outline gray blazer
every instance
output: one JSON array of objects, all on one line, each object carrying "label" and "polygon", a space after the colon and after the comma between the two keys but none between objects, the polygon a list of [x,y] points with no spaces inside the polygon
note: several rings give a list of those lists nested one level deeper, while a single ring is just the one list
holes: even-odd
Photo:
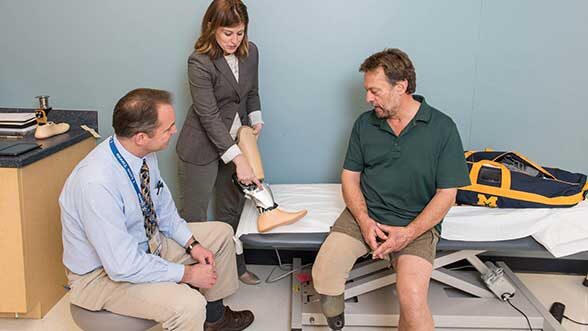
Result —
[{"label": "gray blazer", "polygon": [[205,165],[219,159],[234,142],[229,133],[230,128],[235,118],[235,114],[239,114],[240,120],[244,125],[249,124],[248,114],[261,109],[258,91],[258,51],[256,46],[250,41],[248,57],[239,60],[239,81],[238,84],[227,62],[223,57],[213,60],[207,55],[192,52],[188,60],[188,72],[190,89],[193,101],[179,136],[176,148],[179,158],[186,162],[198,165]]}]

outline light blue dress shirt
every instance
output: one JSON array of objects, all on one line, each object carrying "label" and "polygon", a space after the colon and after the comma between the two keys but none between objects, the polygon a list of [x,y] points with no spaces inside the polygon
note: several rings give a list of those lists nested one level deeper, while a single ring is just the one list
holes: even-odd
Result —
[{"label": "light blue dress shirt", "polygon": [[[147,239],[144,227],[144,219],[137,195],[127,174],[115,158],[109,146],[109,137],[86,156],[75,168],[67,179],[59,199],[61,210],[62,233],[64,250],[63,259],[64,264],[71,272],[82,275],[102,267],[112,280],[135,283],[156,282],[179,282],[183,276],[185,266],[167,261],[158,256],[147,253]],[[150,190],[156,213],[161,234],[176,241],[179,245],[184,246],[192,234],[185,221],[179,216],[168,187],[161,178],[156,153],[151,153],[144,157],[150,170]],[[140,183],[139,174],[143,161],[126,150],[114,136],[115,145],[130,167],[138,183]],[[157,189],[157,183],[163,184],[163,188]]]}]

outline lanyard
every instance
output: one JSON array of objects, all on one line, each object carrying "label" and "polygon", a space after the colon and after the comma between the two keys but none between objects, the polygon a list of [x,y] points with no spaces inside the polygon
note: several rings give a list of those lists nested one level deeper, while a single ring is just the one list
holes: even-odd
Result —
[{"label": "lanyard", "polygon": [[145,204],[139,188],[137,184],[136,180],[128,164],[124,158],[120,153],[118,149],[114,143],[113,137],[111,135],[109,142],[110,148],[113,154],[119,163],[123,168],[126,172],[131,182],[139,200],[140,205],[144,216],[146,212]]}]

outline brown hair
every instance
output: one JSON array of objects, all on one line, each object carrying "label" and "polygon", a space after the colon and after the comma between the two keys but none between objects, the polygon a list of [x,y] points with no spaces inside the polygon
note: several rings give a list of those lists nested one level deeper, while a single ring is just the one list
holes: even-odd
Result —
[{"label": "brown hair", "polygon": [[220,27],[231,27],[242,23],[245,27],[244,38],[234,54],[240,58],[248,56],[248,44],[247,30],[249,19],[246,6],[239,0],[214,0],[209,6],[202,20],[201,34],[195,44],[196,51],[201,54],[207,54],[211,59],[215,59],[219,57],[223,54],[223,50],[217,43],[215,35],[216,30]]},{"label": "brown hair", "polygon": [[407,80],[408,84],[406,92],[408,94],[414,93],[416,89],[416,73],[413,65],[407,54],[397,48],[389,49],[389,48],[374,54],[364,60],[359,69],[360,72],[366,72],[376,70],[379,66],[383,69],[390,83],[394,84],[399,81]]},{"label": "brown hair", "polygon": [[129,138],[140,132],[147,133],[150,137],[158,125],[158,117],[157,108],[161,105],[172,105],[172,97],[169,92],[162,90],[143,88],[139,88],[129,92],[119,100],[115,106],[112,120],[112,124],[116,135],[125,138]]}]

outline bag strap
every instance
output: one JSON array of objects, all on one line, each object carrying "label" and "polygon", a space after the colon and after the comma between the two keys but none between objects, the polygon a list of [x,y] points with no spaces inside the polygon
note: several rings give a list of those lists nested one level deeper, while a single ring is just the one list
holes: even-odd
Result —
[{"label": "bag strap", "polygon": [[503,189],[507,189],[507,190],[511,188],[511,179],[510,172],[506,166],[500,163],[494,161],[488,160],[482,160],[477,162],[472,162],[472,167],[470,171],[470,179],[471,183],[475,183],[477,185],[485,185],[478,183],[478,179],[479,173],[482,167],[485,166],[501,169],[501,179],[500,188]]}]

